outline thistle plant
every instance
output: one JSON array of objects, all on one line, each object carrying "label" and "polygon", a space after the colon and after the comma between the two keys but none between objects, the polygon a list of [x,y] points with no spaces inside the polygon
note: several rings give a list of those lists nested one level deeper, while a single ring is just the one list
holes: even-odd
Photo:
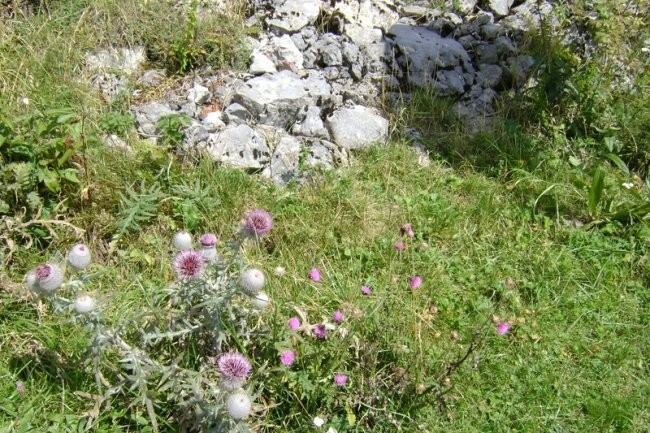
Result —
[{"label": "thistle plant", "polygon": [[[108,325],[102,315],[102,302],[91,294],[83,291],[83,286],[92,279],[91,251],[84,243],[73,246],[67,257],[67,265],[45,262],[26,274],[26,283],[29,288],[51,304],[55,312],[69,315],[72,320],[87,328],[91,335],[87,356],[87,367],[93,371],[97,388],[104,393],[105,401],[115,394],[132,395],[134,402],[142,402],[149,416],[154,430],[158,430],[154,407],[162,402],[173,401],[182,424],[194,431],[248,431],[244,421],[253,409],[252,385],[248,382],[254,367],[248,357],[231,347],[233,342],[248,341],[255,330],[248,325],[248,319],[270,305],[270,297],[262,291],[266,282],[264,274],[260,269],[250,267],[243,258],[243,245],[247,242],[257,242],[272,229],[272,218],[265,210],[255,209],[244,216],[241,227],[229,245],[229,249],[222,257],[217,251],[217,236],[209,232],[198,238],[199,250],[194,249],[192,236],[186,232],[176,232],[171,243],[175,250],[172,265],[177,279],[160,292],[158,302],[163,312],[148,312],[141,315],[141,322],[137,328],[120,323]],[[185,366],[181,355],[170,361],[169,356],[156,356],[164,340],[186,345],[190,340],[202,349],[200,368]],[[116,352],[120,358],[116,364],[110,361]]]}]

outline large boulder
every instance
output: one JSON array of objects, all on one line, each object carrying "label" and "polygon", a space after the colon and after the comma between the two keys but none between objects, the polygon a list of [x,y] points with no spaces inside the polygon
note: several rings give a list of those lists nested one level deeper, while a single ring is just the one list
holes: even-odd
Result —
[{"label": "large boulder", "polygon": [[233,99],[247,109],[259,123],[281,127],[286,127],[300,118],[310,105],[321,105],[331,97],[331,87],[323,77],[314,74],[304,78],[290,71],[281,71],[275,74],[268,74],[250,79],[237,89]]},{"label": "large boulder", "polygon": [[274,10],[271,18],[267,20],[267,25],[273,30],[279,33],[294,33],[306,26],[314,23],[318,17],[320,10],[321,0],[276,0]]},{"label": "large boulder", "polygon": [[452,70],[460,66],[466,71],[473,71],[468,53],[460,43],[454,39],[442,37],[437,33],[424,27],[401,24],[395,24],[390,30],[389,34],[392,38],[396,60],[403,71],[409,83],[418,86],[427,86],[435,81],[434,75],[438,71],[447,69]]},{"label": "large boulder", "polygon": [[333,112],[326,120],[326,125],[335,143],[345,149],[357,149],[365,147],[373,143],[386,141],[388,134],[388,120],[379,114],[376,110],[358,105],[347,107],[342,107]]},{"label": "large boulder", "polygon": [[238,168],[258,170],[262,168],[270,161],[270,150],[265,139],[259,132],[247,125],[243,124],[237,125],[229,125],[222,131],[217,133],[211,134],[207,140],[207,151],[213,159]]}]

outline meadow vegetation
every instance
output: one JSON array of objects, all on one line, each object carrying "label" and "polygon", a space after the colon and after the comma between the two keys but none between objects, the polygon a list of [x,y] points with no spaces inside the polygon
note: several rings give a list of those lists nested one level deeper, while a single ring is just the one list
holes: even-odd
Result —
[{"label": "meadow vegetation", "polygon": [[[556,9],[562,26],[578,26],[594,46],[588,55],[564,46],[544,28],[530,35],[529,50],[537,58],[536,85],[503,97],[493,131],[473,134],[453,115],[452,103],[424,90],[415,92],[410,104],[392,112],[395,128],[391,142],[355,154],[350,166],[334,172],[307,171],[307,182],[279,186],[201,157],[180,156],[171,151],[182,120],[170,120],[165,147],[138,140],[126,95],[109,104],[82,81],[84,51],[103,46],[144,45],[152,65],[168,69],[171,77],[202,67],[235,68],[245,65],[246,53],[241,47],[243,5],[236,5],[230,16],[199,17],[165,2],[59,0],[44,3],[27,14],[8,1],[0,28],[0,255],[0,432],[175,431],[193,428],[168,392],[156,390],[156,377],[144,399],[140,388],[126,388],[106,399],[86,361],[93,333],[72,311],[55,311],[51,302],[26,289],[23,276],[43,262],[62,261],[72,245],[83,241],[92,251],[91,277],[82,288],[96,298],[104,325],[120,330],[132,344],[143,344],[143,322],[169,324],[168,286],[174,281],[172,236],[179,231],[215,233],[222,243],[235,237],[243,215],[255,207],[269,210],[274,228],[259,241],[244,244],[241,264],[263,270],[271,306],[242,318],[247,334],[224,328],[223,350],[242,352],[253,365],[249,385],[254,411],[245,423],[253,431],[471,431],[648,432],[648,289],[650,274],[648,98],[648,22],[622,2],[572,2]],[[198,337],[143,345],[155,360],[198,371],[220,354]],[[422,165],[401,130],[417,126],[432,160]],[[332,325],[326,338],[289,329],[292,316],[304,323]],[[131,144],[131,154],[103,147],[100,137],[115,132]],[[116,367],[123,353],[107,350],[102,362]],[[279,355],[294,351],[292,363]]]}]

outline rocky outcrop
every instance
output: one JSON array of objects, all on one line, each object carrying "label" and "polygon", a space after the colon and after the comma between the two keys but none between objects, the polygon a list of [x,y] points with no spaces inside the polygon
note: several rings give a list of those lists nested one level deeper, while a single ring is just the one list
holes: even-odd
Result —
[{"label": "rocky outcrop", "polygon": [[[457,111],[474,129],[488,127],[498,92],[525,85],[535,61],[518,50],[521,36],[553,10],[549,2],[534,0],[448,0],[444,6],[432,7],[430,1],[372,0],[251,0],[249,24],[261,26],[265,31],[255,39],[249,38],[251,54],[249,71],[240,73],[215,72],[208,69],[185,79],[159,100],[133,106],[138,131],[143,138],[154,140],[161,134],[159,123],[163,115],[186,115],[182,151],[205,151],[217,161],[267,176],[280,183],[299,178],[304,167],[332,168],[347,162],[350,152],[388,139],[388,117],[378,108],[394,94],[404,101],[412,89],[419,87],[433,88],[436,94],[457,99]],[[158,70],[146,71],[138,77],[133,73],[141,68],[137,49],[133,53],[124,51],[122,57],[100,52],[87,55],[88,67],[96,71],[93,83],[110,97],[130,82],[142,89],[158,85],[164,78]]]}]

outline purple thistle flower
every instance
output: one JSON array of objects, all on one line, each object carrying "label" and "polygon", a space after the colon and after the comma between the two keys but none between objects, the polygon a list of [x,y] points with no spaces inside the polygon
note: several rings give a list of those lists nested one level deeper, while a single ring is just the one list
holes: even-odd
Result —
[{"label": "purple thistle flower", "polygon": [[252,367],[249,361],[239,352],[230,352],[221,355],[217,361],[218,367],[222,375],[229,379],[245,379],[250,374]]},{"label": "purple thistle flower", "polygon": [[334,382],[336,386],[341,387],[346,385],[348,378],[348,376],[344,374],[339,373],[334,376]]},{"label": "purple thistle flower", "polygon": [[400,251],[404,250],[406,246],[405,245],[403,241],[399,241],[394,244],[394,248],[398,251]]},{"label": "purple thistle flower", "polygon": [[26,391],[26,389],[24,384],[22,381],[18,381],[17,383],[16,381],[16,391],[19,393],[17,394],[24,395]]},{"label": "purple thistle flower", "polygon": [[406,235],[410,238],[412,238],[416,235],[415,234],[412,228],[412,224],[410,223],[406,223],[400,228],[400,232],[402,235]]},{"label": "purple thistle flower", "polygon": [[410,278],[409,279],[409,284],[411,288],[412,289],[416,289],[420,287],[422,283],[422,278],[419,276],[414,276]]},{"label": "purple thistle flower", "polygon": [[280,353],[280,361],[283,365],[288,366],[292,365],[294,363],[296,356],[296,352],[289,350],[287,350]]},{"label": "purple thistle flower", "polygon": [[499,322],[496,327],[496,331],[498,335],[504,335],[508,333],[511,327],[510,323],[506,322]]},{"label": "purple thistle flower", "polygon": [[317,324],[319,325],[315,325],[312,329],[312,334],[313,332],[314,336],[320,339],[325,339],[327,336],[327,329],[325,325],[326,324]]},{"label": "purple thistle flower", "polygon": [[254,209],[246,214],[244,221],[244,226],[250,235],[260,237],[265,235],[273,228],[273,220],[270,214],[266,210],[260,209]]},{"label": "purple thistle flower", "polygon": [[185,250],[177,254],[174,260],[173,265],[175,271],[179,279],[184,280],[190,280],[199,278],[203,272],[205,265],[205,259],[199,252],[192,250]]},{"label": "purple thistle flower", "polygon": [[290,330],[297,330],[301,325],[301,324],[300,320],[296,317],[291,317],[288,321],[288,326]]},{"label": "purple thistle flower", "polygon": [[201,235],[199,239],[200,244],[204,247],[215,247],[218,241],[217,236],[212,233],[206,233],[202,235]]},{"label": "purple thistle flower", "polygon": [[64,276],[62,269],[58,266],[54,264],[40,264],[35,270],[36,281],[39,289],[46,292],[51,293],[58,289],[63,284]]},{"label": "purple thistle flower", "polygon": [[332,318],[333,321],[337,323],[342,321],[344,317],[343,313],[342,312],[337,310],[333,315]]},{"label": "purple thistle flower", "polygon": [[321,276],[320,272],[317,267],[316,269],[315,267],[310,270],[309,277],[312,281],[318,282],[321,280]]},{"label": "purple thistle flower", "polygon": [[370,295],[372,290],[371,287],[364,285],[363,287],[362,285],[361,291],[363,295]]}]

